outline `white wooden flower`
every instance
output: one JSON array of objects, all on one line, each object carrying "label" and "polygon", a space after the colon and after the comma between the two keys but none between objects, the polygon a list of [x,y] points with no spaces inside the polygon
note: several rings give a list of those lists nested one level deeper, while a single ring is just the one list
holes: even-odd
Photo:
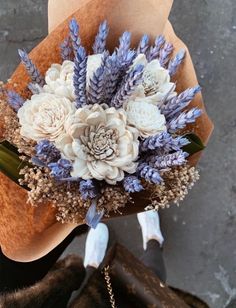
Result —
[{"label": "white wooden flower", "polygon": [[152,104],[160,105],[165,97],[170,97],[176,95],[175,88],[175,83],[171,82],[169,72],[164,68],[160,64],[158,60],[154,60],[148,63],[145,55],[140,53],[135,60],[132,67],[136,66],[137,64],[141,64],[145,67],[143,76],[143,80],[141,84],[137,88],[132,97],[150,97]]},{"label": "white wooden flower", "polygon": [[117,181],[121,181],[124,177],[124,171],[131,174],[136,171],[137,164],[135,162],[138,156],[139,146],[138,135],[138,131],[134,128],[127,125],[127,119],[124,110],[112,108],[96,104],[91,106],[86,106],[76,111],[75,115],[70,117],[66,122],[66,128],[67,134],[61,137],[57,145],[62,151],[65,157],[73,161],[73,170],[71,174],[74,177],[80,177],[84,179],[89,179],[93,178],[99,180],[104,180],[111,184],[116,184]]},{"label": "white wooden flower", "polygon": [[[58,64],[54,64],[50,67],[46,73],[45,78],[46,83],[43,88],[43,92],[55,94],[67,98],[71,101],[75,101],[74,86],[73,87],[74,66],[74,62],[67,60],[62,63],[62,65]],[[89,86],[90,80],[93,76],[94,72],[101,66],[102,60],[102,54],[97,54],[95,55],[88,56],[87,69],[87,89]]]},{"label": "white wooden flower", "polygon": [[45,81],[46,83],[43,88],[43,89],[46,93],[50,93],[58,95],[62,97],[66,97],[67,98],[71,101],[75,100],[74,88],[73,83],[74,67],[74,63],[71,61],[65,60],[62,65],[58,64],[54,64],[50,67],[46,73],[45,77]]},{"label": "white wooden flower", "polygon": [[18,114],[19,122],[21,126],[21,130],[20,132],[23,137],[37,141],[45,139],[55,142],[65,131],[64,125],[67,118],[75,113],[76,109],[73,103],[71,103],[68,99],[57,96],[53,94],[45,93],[41,93],[32,96],[31,99],[26,101],[23,106],[19,109]]},{"label": "white wooden flower", "polygon": [[166,121],[165,116],[161,114],[159,109],[157,105],[152,104],[151,98],[145,97],[147,98],[138,98],[138,97],[133,100],[129,101],[126,106],[126,111],[128,123],[133,126],[138,130],[141,137],[144,138],[155,135],[164,131],[166,131]]}]

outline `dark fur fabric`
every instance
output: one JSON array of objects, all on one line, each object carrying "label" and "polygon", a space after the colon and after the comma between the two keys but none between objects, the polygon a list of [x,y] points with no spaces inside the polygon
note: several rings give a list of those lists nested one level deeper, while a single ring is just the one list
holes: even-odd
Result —
[{"label": "dark fur fabric", "polygon": [[56,263],[52,270],[46,275],[44,279],[29,288],[10,293],[0,295],[0,308],[65,308],[71,295],[71,293],[79,288],[85,277],[85,270],[83,266],[82,260],[76,256],[72,255],[67,257],[63,260]]}]

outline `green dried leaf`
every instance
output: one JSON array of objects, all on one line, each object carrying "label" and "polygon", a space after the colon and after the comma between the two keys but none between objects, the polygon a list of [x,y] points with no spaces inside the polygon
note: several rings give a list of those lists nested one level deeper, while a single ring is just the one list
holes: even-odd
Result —
[{"label": "green dried leaf", "polygon": [[25,166],[25,163],[19,158],[19,154],[16,153],[14,149],[9,146],[9,148],[7,147],[5,142],[3,142],[0,146],[0,171],[3,173],[12,180],[19,184],[18,180],[22,177],[19,173],[21,169]]},{"label": "green dried leaf", "polygon": [[205,149],[205,146],[199,137],[193,133],[189,134],[186,134],[184,137],[188,139],[190,142],[189,144],[183,147],[183,150],[191,155],[192,155]]}]

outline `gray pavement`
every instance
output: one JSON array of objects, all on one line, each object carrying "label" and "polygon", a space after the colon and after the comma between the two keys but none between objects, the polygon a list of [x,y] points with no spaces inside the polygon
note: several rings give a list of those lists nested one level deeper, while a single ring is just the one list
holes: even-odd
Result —
[{"label": "gray pavement", "polygon": [[[192,54],[205,100],[207,109],[215,124],[214,134],[199,166],[201,173],[201,179],[183,203],[180,208],[173,207],[161,212],[163,229],[166,238],[165,247],[165,257],[168,270],[168,282],[177,287],[182,288],[200,296],[208,302],[211,307],[224,307],[229,300],[236,295],[236,154],[236,51],[236,0],[176,0],[170,18],[178,35],[186,42]],[[47,0],[0,0],[0,79],[5,80],[9,77],[18,61],[17,48],[25,48],[29,50],[35,45],[46,35],[47,27]],[[140,231],[135,216],[113,220],[108,223],[119,241],[124,244],[133,252],[139,256],[142,250]],[[70,249],[83,255],[84,243],[84,236],[81,241],[76,240]]]}]

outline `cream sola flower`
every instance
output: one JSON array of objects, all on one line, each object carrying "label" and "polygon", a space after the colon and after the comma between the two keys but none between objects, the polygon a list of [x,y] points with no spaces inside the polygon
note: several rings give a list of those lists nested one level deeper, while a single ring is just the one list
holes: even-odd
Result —
[{"label": "cream sola flower", "polygon": [[156,135],[167,130],[166,125],[166,120],[164,115],[162,115],[159,109],[156,105],[152,104],[152,100],[149,98],[140,98],[138,97],[128,102],[126,108],[128,123],[133,126],[139,131],[139,135],[143,138],[145,138]]},{"label": "cream sola flower", "polygon": [[54,142],[65,132],[64,124],[69,115],[73,115],[76,109],[74,103],[72,103],[66,98],[47,93],[41,93],[32,96],[31,99],[26,101],[23,105],[18,111],[18,116],[21,127],[20,133],[24,138],[31,139],[35,141],[39,141],[45,139]]},{"label": "cream sola flower", "polygon": [[[75,101],[76,97],[74,91],[73,79],[74,73],[74,62],[69,60],[65,60],[62,65],[58,64],[54,64],[50,67],[46,73],[45,78],[45,83],[46,83],[43,87],[43,92],[55,94],[59,96],[66,97],[71,101]],[[93,76],[94,72],[101,66],[102,60],[102,54],[97,54],[95,55],[88,56],[87,67],[87,89],[89,86],[90,80]]]},{"label": "cream sola flower", "polygon": [[125,172],[132,174],[136,171],[137,165],[136,161],[138,157],[139,146],[138,135],[138,131],[127,124],[127,120],[125,112],[121,109],[117,110],[113,107],[109,108],[105,105],[101,105],[95,104],[78,109],[75,114],[70,116],[65,123],[66,133],[58,142],[57,146],[62,152],[65,158],[73,161],[73,170],[70,175],[75,178],[104,180],[110,184],[117,184],[115,183],[124,179]]},{"label": "cream sola flower", "polygon": [[134,67],[139,64],[141,64],[145,67],[143,75],[142,83],[138,86],[133,95],[133,97],[148,97],[150,102],[157,105],[161,105],[164,99],[176,96],[176,92],[174,92],[175,88],[175,83],[171,82],[171,78],[168,70],[162,67],[158,59],[153,60],[148,63],[146,56],[143,54],[139,54],[134,61],[133,66]]}]

